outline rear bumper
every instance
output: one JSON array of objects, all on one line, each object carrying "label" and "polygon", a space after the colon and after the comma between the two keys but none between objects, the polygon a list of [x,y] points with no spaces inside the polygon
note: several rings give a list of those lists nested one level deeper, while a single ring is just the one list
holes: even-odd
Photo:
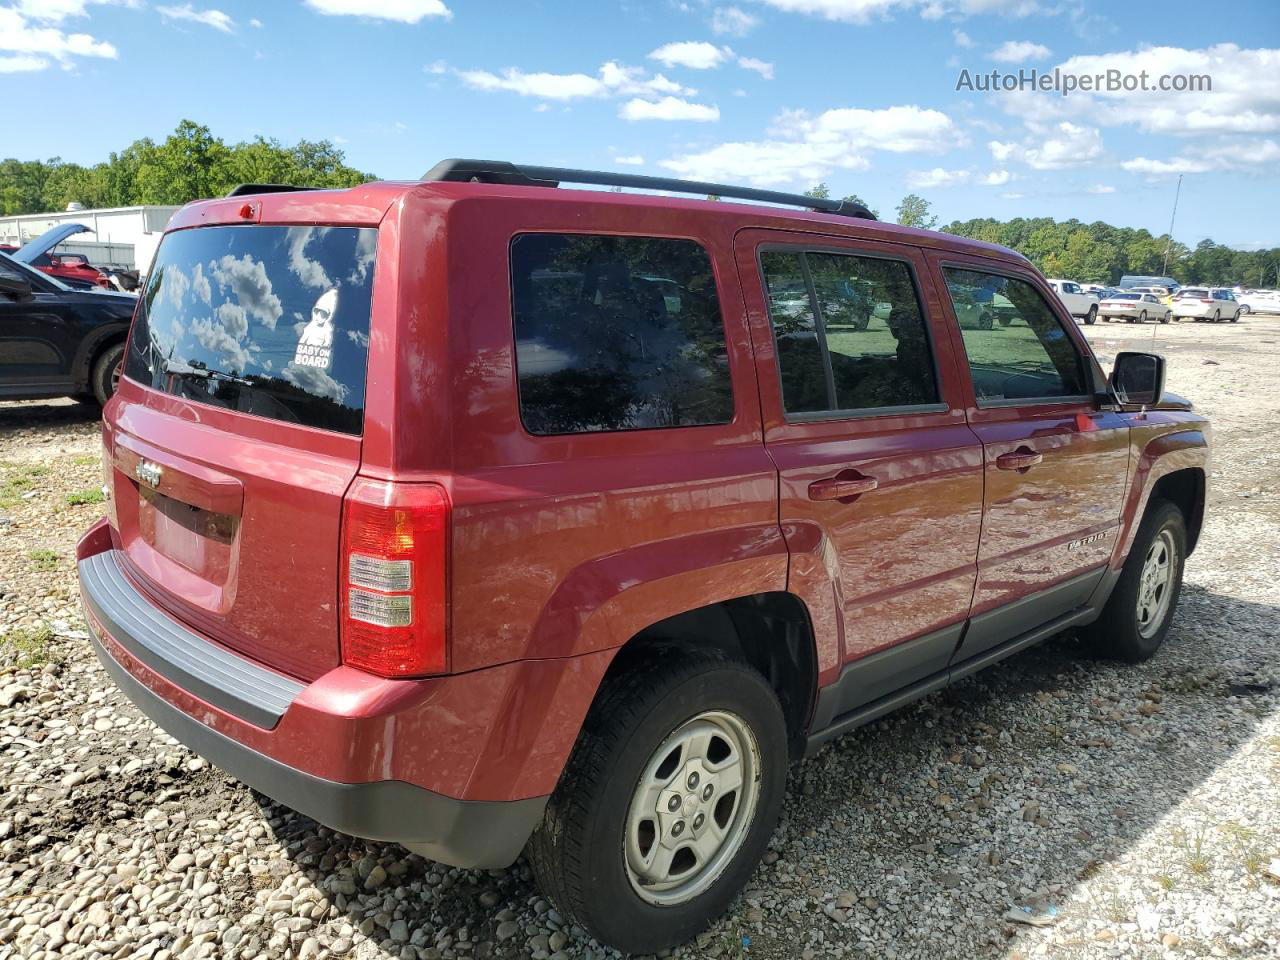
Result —
[{"label": "rear bumper", "polygon": [[[116,684],[156,724],[197,753],[250,786],[337,831],[376,840],[397,842],[427,857],[457,866],[495,868],[513,863],[543,814],[547,795],[516,792],[538,752],[507,732],[507,715],[514,697],[529,701],[520,665],[507,665],[455,677],[416,681],[387,681],[341,666],[308,685],[270,670],[190,630],[151,602],[126,576],[127,563],[110,546],[109,531],[102,524],[89,532],[78,550],[81,594],[97,655]],[[536,738],[541,728],[537,721],[517,715],[510,721]],[[505,779],[499,784],[484,782],[475,771],[495,767]],[[554,771],[537,767],[527,778],[548,782]]]},{"label": "rear bumper", "polygon": [[547,797],[505,802],[476,802],[450,798],[396,779],[350,785],[320,778],[259,753],[203,724],[157,696],[130,673],[95,639],[92,644],[105,669],[122,691],[154,723],[195,752],[254,789],[336,831],[369,839],[397,842],[422,855],[457,867],[502,868],[516,860],[543,813]]}]

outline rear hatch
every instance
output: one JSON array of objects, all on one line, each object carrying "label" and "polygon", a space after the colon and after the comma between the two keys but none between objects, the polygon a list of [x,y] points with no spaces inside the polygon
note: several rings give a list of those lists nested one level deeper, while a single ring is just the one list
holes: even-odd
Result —
[{"label": "rear hatch", "polygon": [[253,224],[199,227],[172,232],[161,242],[137,312],[125,360],[124,377],[106,432],[115,523],[134,578],[155,602],[218,641],[281,671],[310,680],[339,663],[338,568],[343,496],[359,468],[377,229],[370,227],[314,227]]}]

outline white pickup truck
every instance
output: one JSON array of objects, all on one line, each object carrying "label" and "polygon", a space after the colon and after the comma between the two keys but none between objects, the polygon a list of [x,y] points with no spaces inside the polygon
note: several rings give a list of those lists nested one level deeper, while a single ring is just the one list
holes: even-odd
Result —
[{"label": "white pickup truck", "polygon": [[1079,284],[1067,280],[1046,278],[1049,285],[1056,293],[1073,317],[1083,320],[1088,326],[1095,323],[1098,311],[1098,300],[1095,296],[1085,293]]}]

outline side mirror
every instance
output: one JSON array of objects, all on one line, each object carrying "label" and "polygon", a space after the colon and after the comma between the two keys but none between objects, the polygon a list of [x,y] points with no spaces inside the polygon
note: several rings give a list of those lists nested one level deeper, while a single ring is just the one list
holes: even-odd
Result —
[{"label": "side mirror", "polygon": [[1137,352],[1120,352],[1116,357],[1110,380],[1111,389],[1122,403],[1146,406],[1153,406],[1159,403],[1163,395],[1166,369],[1165,359],[1159,355]]},{"label": "side mirror", "polygon": [[25,302],[33,298],[31,285],[26,279],[15,275],[0,273],[0,294],[16,302]]}]

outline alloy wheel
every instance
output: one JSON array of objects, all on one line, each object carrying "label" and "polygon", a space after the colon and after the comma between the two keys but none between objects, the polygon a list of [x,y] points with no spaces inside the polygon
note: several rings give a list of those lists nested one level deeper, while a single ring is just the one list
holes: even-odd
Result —
[{"label": "alloy wheel", "polygon": [[627,814],[623,853],[628,876],[635,892],[650,904],[668,906],[688,901],[709,889],[733,858],[749,832],[760,794],[760,751],[752,730],[738,715],[724,711],[708,711],[695,716],[673,731],[653,753],[634,791]]},{"label": "alloy wheel", "polygon": [[1154,539],[1147,552],[1139,578],[1136,615],[1139,634],[1145,638],[1154,635],[1161,627],[1169,608],[1176,566],[1176,549],[1173,537],[1169,530],[1165,529]]}]

